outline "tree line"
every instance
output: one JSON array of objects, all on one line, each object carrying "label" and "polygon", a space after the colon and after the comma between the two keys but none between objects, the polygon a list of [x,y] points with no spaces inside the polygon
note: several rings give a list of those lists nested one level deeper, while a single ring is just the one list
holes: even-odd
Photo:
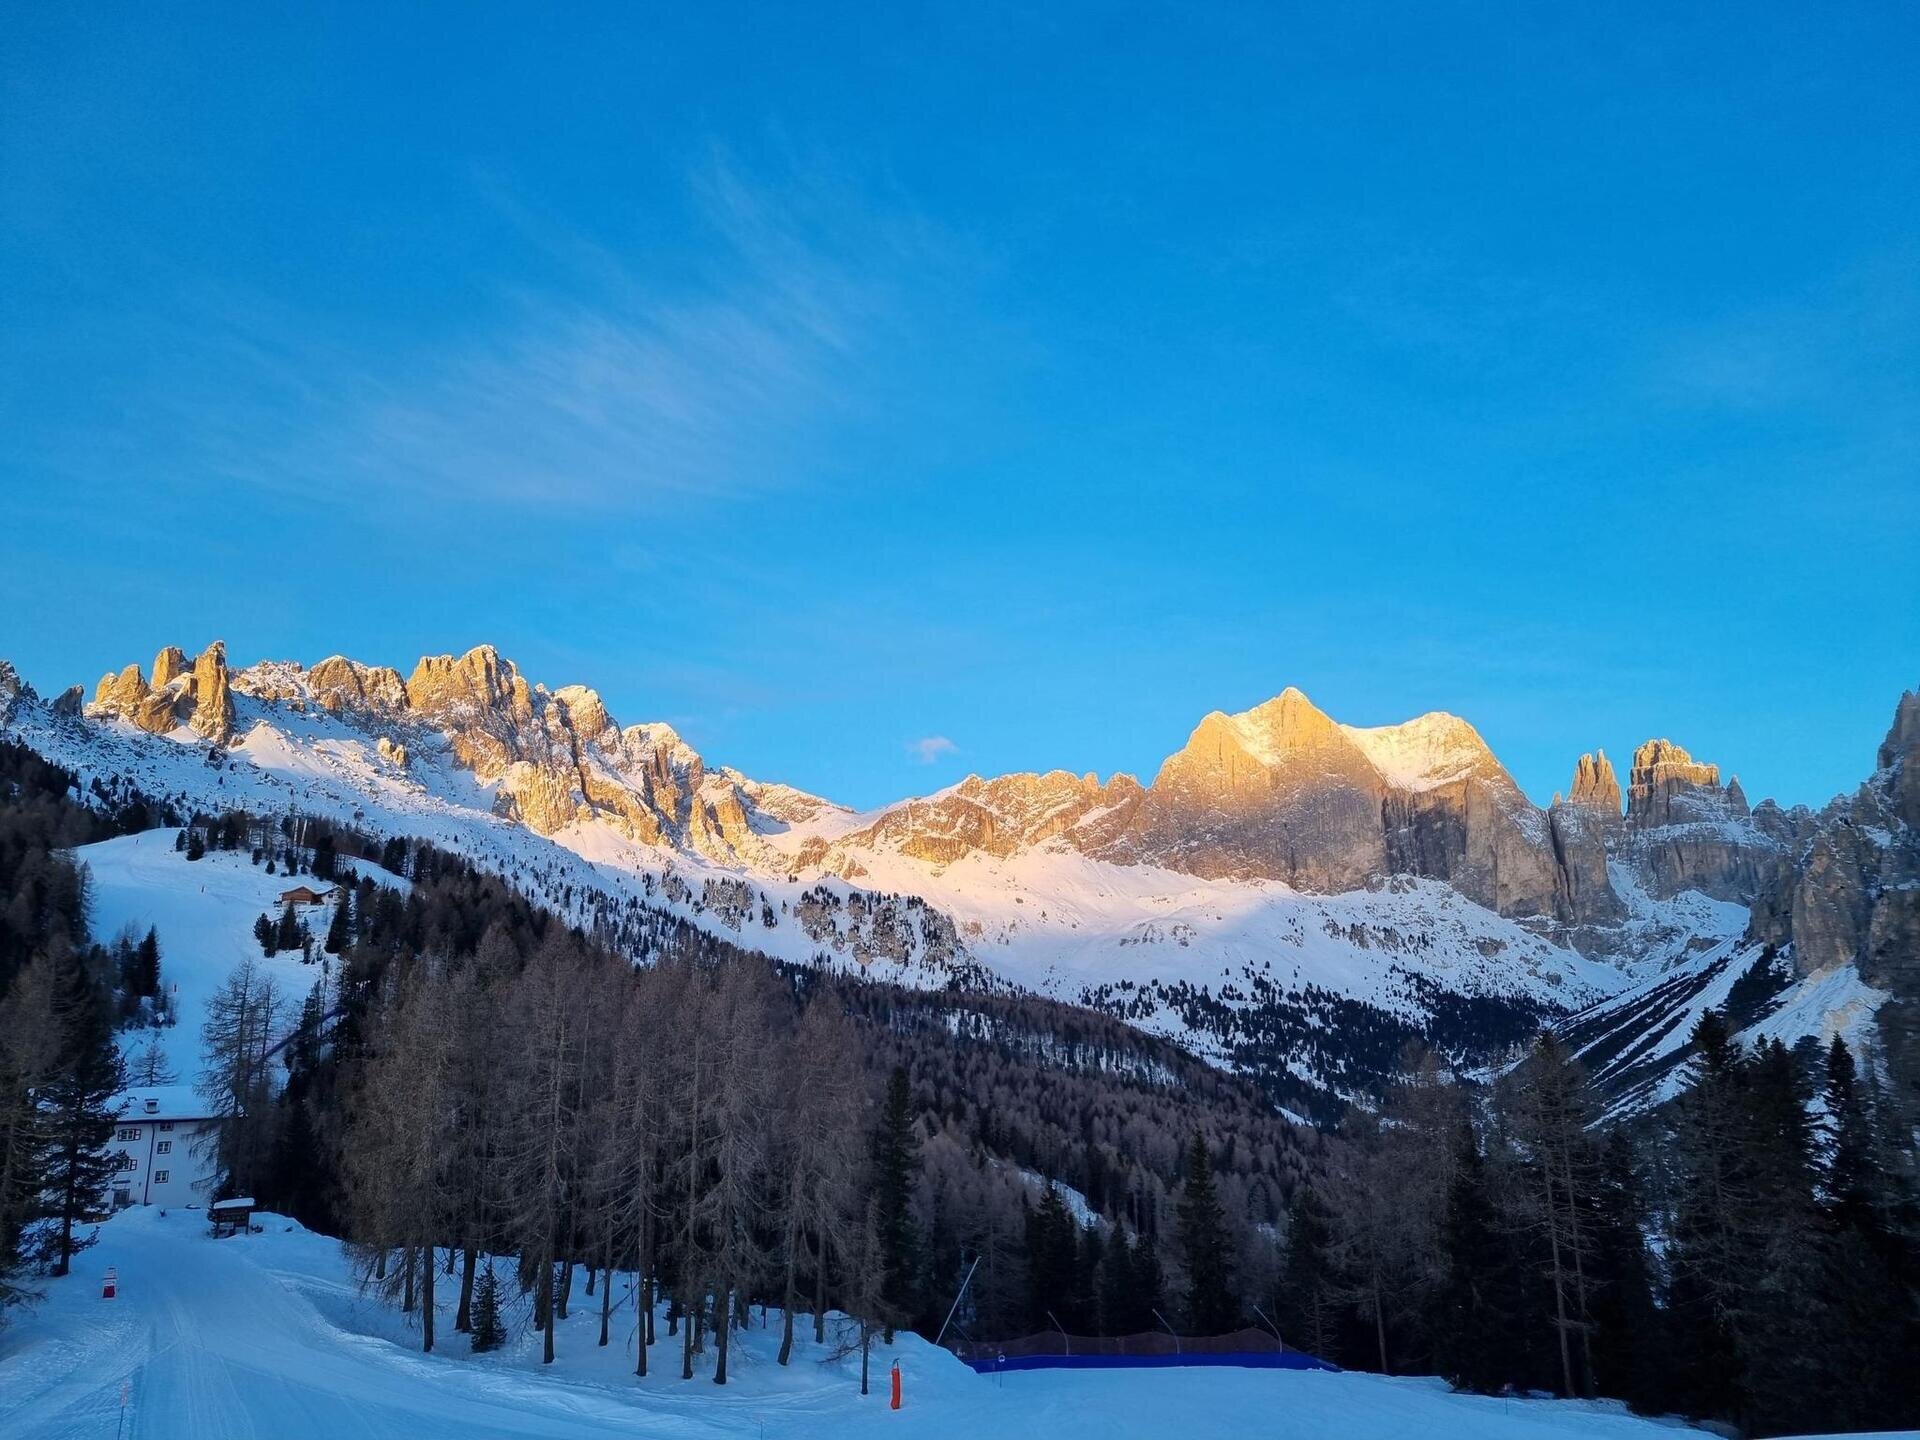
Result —
[{"label": "tree line", "polygon": [[1464,1389],[1623,1398],[1640,1410],[1720,1420],[1757,1434],[1912,1425],[1920,1412],[1911,1356],[1920,1352],[1920,1266],[1910,1151],[1843,1040],[1795,1055],[1775,1040],[1744,1050],[1717,1013],[1704,1016],[1692,1038],[1694,1082],[1659,1113],[1637,1124],[1602,1124],[1600,1101],[1562,1042],[1544,1035],[1521,1064],[1489,1086],[1466,1086],[1430,1059],[1413,1065],[1379,1113],[1351,1116],[1325,1172],[1295,1194],[1272,1306],[1291,1342],[1344,1364],[1389,1372],[1439,1372]]},{"label": "tree line", "polygon": [[[143,827],[155,810],[137,796],[81,802],[76,776],[12,741],[0,741],[0,1312],[36,1296],[35,1274],[63,1275],[91,1239],[90,1223],[106,1211],[116,1160],[108,1148],[115,1125],[111,1102],[125,1084],[116,1027],[166,1020],[158,936],[120,937],[111,948],[97,944],[90,933],[87,876],[69,849]],[[159,1051],[150,1045],[143,1059],[153,1068]]]}]

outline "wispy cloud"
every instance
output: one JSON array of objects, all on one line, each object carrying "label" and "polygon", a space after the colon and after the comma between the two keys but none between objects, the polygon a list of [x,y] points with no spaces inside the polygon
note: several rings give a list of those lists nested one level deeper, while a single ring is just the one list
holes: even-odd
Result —
[{"label": "wispy cloud", "polygon": [[953,741],[944,735],[933,735],[910,741],[906,748],[917,763],[925,765],[932,764],[940,759],[957,751],[957,747]]},{"label": "wispy cloud", "polygon": [[549,212],[497,176],[477,179],[482,205],[535,261],[514,266],[512,284],[474,280],[470,316],[386,335],[342,333],[340,317],[242,291],[201,291],[142,319],[147,351],[169,360],[149,391],[156,414],[137,417],[126,447],[152,455],[147,436],[165,434],[184,473],[293,493],[319,485],[369,496],[650,509],[698,495],[739,495],[790,483],[831,451],[835,428],[884,411],[900,357],[917,331],[916,285],[946,272],[942,237],[905,207],[869,201],[855,186],[796,167],[772,178],[746,176],[718,153],[685,180],[684,211],[669,240],[617,242]]}]

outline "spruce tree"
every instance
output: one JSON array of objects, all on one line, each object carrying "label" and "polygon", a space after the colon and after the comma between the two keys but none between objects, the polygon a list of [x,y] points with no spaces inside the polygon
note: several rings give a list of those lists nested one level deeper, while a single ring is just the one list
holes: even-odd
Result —
[{"label": "spruce tree", "polygon": [[277,926],[263,912],[256,919],[253,929],[254,937],[261,947],[263,955],[270,958],[277,952]]},{"label": "spruce tree", "polygon": [[492,1261],[488,1261],[480,1270],[475,1282],[471,1304],[471,1348],[474,1353],[485,1353],[499,1348],[505,1342],[498,1281]]},{"label": "spruce tree", "polygon": [[1516,1353],[1521,1348],[1515,1322],[1518,1297],[1511,1260],[1511,1245],[1500,1233],[1482,1153],[1471,1123],[1462,1121],[1456,1141],[1456,1159],[1440,1236],[1443,1273],[1434,1314],[1435,1345],[1442,1374],[1458,1388],[1492,1393],[1513,1378]]},{"label": "spruce tree", "polygon": [[1077,1228],[1055,1185],[1047,1183],[1039,1206],[1028,1213],[1027,1242],[1029,1284],[1029,1322],[1034,1332],[1053,1329],[1056,1316],[1063,1326],[1073,1308],[1077,1253]]},{"label": "spruce tree", "polygon": [[[919,1169],[919,1146],[914,1127],[910,1085],[904,1067],[896,1066],[890,1077],[875,1138],[873,1154],[874,1193],[882,1283],[881,1297],[891,1314],[909,1318],[917,1310],[916,1280],[917,1235],[911,1211],[912,1194]],[[886,1333],[890,1344],[893,1326],[890,1322]]]},{"label": "spruce tree", "polygon": [[1601,1395],[1623,1399],[1642,1411],[1666,1409],[1664,1314],[1654,1302],[1654,1275],[1646,1241],[1650,1226],[1640,1180],[1638,1159],[1631,1137],[1623,1127],[1609,1133],[1602,1152],[1599,1181],[1594,1199],[1596,1293],[1592,1350],[1596,1387]]},{"label": "spruce tree", "polygon": [[352,941],[351,892],[343,888],[333,909],[324,944],[325,951],[330,954],[339,955],[349,948]]},{"label": "spruce tree", "polygon": [[1285,1253],[1274,1308],[1284,1342],[1323,1359],[1336,1359],[1339,1310],[1339,1282],[1333,1256],[1332,1219],[1317,1191],[1309,1183],[1298,1184],[1288,1206]]},{"label": "spruce tree", "polygon": [[49,1231],[44,1250],[52,1275],[68,1274],[73,1254],[92,1242],[76,1235],[76,1226],[108,1209],[108,1189],[118,1165],[117,1153],[108,1150],[116,1119],[110,1103],[123,1087],[121,1064],[115,1043],[111,1000],[89,973],[84,956],[63,947],[48,958],[55,968],[55,1018],[59,1040],[59,1063],[38,1096],[50,1140],[45,1187]]},{"label": "spruce tree", "polygon": [[135,984],[135,992],[139,997],[148,998],[157,996],[160,988],[161,955],[156,930],[151,926],[136,948],[132,974]]},{"label": "spruce tree", "polygon": [[1204,1137],[1196,1131],[1189,1150],[1187,1170],[1178,1209],[1180,1242],[1187,1275],[1185,1316],[1190,1333],[1201,1336],[1223,1334],[1238,1328],[1241,1320],[1239,1303],[1234,1292],[1230,1243],[1225,1216],[1216,1191]]},{"label": "spruce tree", "polygon": [[303,930],[292,903],[288,902],[283,908],[278,924],[275,936],[275,950],[300,950],[303,940]]}]

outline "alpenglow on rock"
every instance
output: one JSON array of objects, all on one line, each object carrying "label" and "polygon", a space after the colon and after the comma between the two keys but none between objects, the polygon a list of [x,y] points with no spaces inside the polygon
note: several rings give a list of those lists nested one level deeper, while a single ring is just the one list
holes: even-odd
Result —
[{"label": "alpenglow on rock", "polygon": [[420,659],[410,674],[334,655],[311,666],[266,661],[229,674],[221,645],[192,657],[171,647],[156,656],[150,685],[136,665],[102,679],[89,712],[152,732],[232,743],[239,696],[250,727],[279,707],[323,712],[367,735],[375,764],[425,780],[446,765],[472,773],[496,813],[547,836],[578,825],[607,825],[627,840],[769,873],[820,873],[857,881],[894,855],[937,873],[974,856],[1003,862],[1034,851],[1066,851],[1118,866],[1151,867],[1214,881],[1280,883],[1299,891],[1337,894],[1405,875],[1444,882],[1478,904],[1587,951],[1608,952],[1628,911],[1612,884],[1610,863],[1630,864],[1650,892],[1663,898],[1693,887],[1720,898],[1748,900],[1791,843],[1796,819],[1768,805],[1751,818],[1737,789],[1718,785],[1718,771],[1665,740],[1638,749],[1623,821],[1621,787],[1604,752],[1580,757],[1570,799],[1545,811],[1530,801],[1469,722],[1438,711],[1392,726],[1340,725],[1293,687],[1243,712],[1207,714],[1150,781],[1060,771],[971,778],[946,790],[859,816],[801,791],[712,767],[666,724],[618,725],[592,688],[533,684],[491,646]]},{"label": "alpenglow on rock", "polygon": [[183,724],[208,741],[224,745],[232,736],[235,719],[223,642],[216,641],[192,661],[177,647],[163,647],[152,664],[154,680],[150,685],[135,663],[116,674],[103,675],[88,713],[121,719],[150,734],[168,734]]},{"label": "alpenglow on rock", "polygon": [[1570,803],[1599,811],[1617,819],[1622,814],[1622,791],[1613,768],[1604,751],[1600,750],[1592,754],[1582,754],[1578,759],[1569,797]]}]

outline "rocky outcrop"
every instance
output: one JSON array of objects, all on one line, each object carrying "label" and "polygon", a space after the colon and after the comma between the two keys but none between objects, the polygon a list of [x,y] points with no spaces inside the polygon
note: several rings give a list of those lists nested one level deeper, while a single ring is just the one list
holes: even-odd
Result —
[{"label": "rocky outcrop", "polygon": [[1903,695],[1897,706],[1893,724],[1877,755],[1878,770],[1887,776],[1886,788],[1896,813],[1905,825],[1920,831],[1920,689]]},{"label": "rocky outcrop", "polygon": [[[1783,859],[1784,841],[1755,822],[1737,777],[1722,787],[1717,765],[1695,761],[1685,749],[1664,738],[1646,741],[1634,752],[1627,799],[1627,832],[1616,845],[1621,857],[1636,868],[1651,894],[1666,898],[1692,889],[1717,899],[1751,903]],[[1774,818],[1784,813],[1771,806]]]},{"label": "rocky outcrop", "polygon": [[225,743],[232,735],[235,717],[223,642],[216,641],[193,661],[190,695],[192,712],[189,723],[194,732],[215,743]]},{"label": "rocky outcrop", "polygon": [[1627,804],[1628,819],[1638,826],[1647,827],[1671,824],[1676,799],[1686,808],[1686,803],[1702,791],[1718,792],[1719,778],[1718,766],[1695,762],[1686,750],[1666,739],[1653,739],[1637,748],[1632,759]]},{"label": "rocky outcrop", "polygon": [[32,688],[19,674],[11,662],[0,660],[0,724],[9,721],[21,705],[34,703],[38,697]]},{"label": "rocky outcrop", "polygon": [[316,702],[329,711],[392,718],[404,711],[409,702],[406,683],[394,668],[369,666],[335,655],[318,663],[307,673],[307,689]]},{"label": "rocky outcrop", "polygon": [[85,692],[83,686],[75,684],[62,691],[50,704],[53,713],[64,718],[77,718],[83,714],[85,702]]},{"label": "rocky outcrop", "polygon": [[1582,754],[1578,759],[1569,798],[1570,803],[1618,820],[1622,812],[1622,791],[1613,768],[1604,751],[1600,750],[1593,754]]},{"label": "rocky outcrop", "polygon": [[1276,698],[1236,716],[1214,712],[1203,719],[1184,747],[1166,760],[1123,829],[1094,853],[1125,863],[1148,862],[1212,878],[1270,877],[1309,891],[1351,889],[1386,871],[1387,855],[1380,809],[1387,787],[1362,748],[1297,689],[1289,688]]},{"label": "rocky outcrop", "polygon": [[135,663],[118,672],[101,677],[89,713],[117,718],[151,734],[169,734],[184,724],[201,737],[220,745],[231,739],[235,717],[223,644],[216,641],[192,661],[177,647],[164,647],[156,656],[152,666],[153,680],[150,684]]},{"label": "rocky outcrop", "polygon": [[1799,974],[1820,975],[1846,965],[1855,966],[1862,981],[1888,995],[1876,1019],[1889,1064],[1913,1094],[1920,1085],[1920,824],[1920,689],[1902,696],[1877,757],[1879,769],[1855,794],[1835,801],[1813,818],[1797,812],[1805,837],[1756,901],[1749,937],[1790,949]]},{"label": "rocky outcrop", "polygon": [[[770,858],[757,830],[762,818],[730,772],[708,773],[699,755],[664,723],[619,728],[598,694],[586,686],[547,687],[529,682],[490,645],[461,654],[423,657],[404,680],[396,670],[333,656],[308,668],[273,661],[241,671],[234,681],[239,692],[270,703],[324,710],[375,736],[375,752],[384,763],[402,771],[425,753],[444,754],[493,789],[495,811],[546,835],[593,819],[607,822],[640,843],[687,848],[719,859]],[[778,788],[789,806],[826,805],[786,786]]]},{"label": "rocky outcrop", "polygon": [[1117,775],[1104,785],[1093,775],[1056,771],[1043,774],[1017,773],[986,780],[974,774],[944,792],[889,808],[872,824],[843,836],[837,844],[820,852],[827,869],[860,868],[847,858],[864,849],[890,849],[932,866],[944,866],[975,852],[1003,859],[1061,836],[1083,850],[1112,844],[1126,829],[1127,821],[1144,792],[1131,776]]}]

